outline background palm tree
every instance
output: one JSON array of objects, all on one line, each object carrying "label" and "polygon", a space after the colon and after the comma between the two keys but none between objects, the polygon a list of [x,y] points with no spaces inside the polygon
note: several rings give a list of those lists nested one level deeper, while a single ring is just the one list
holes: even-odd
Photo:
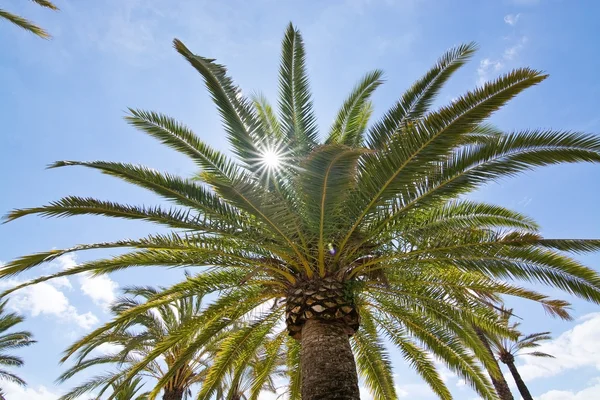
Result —
[{"label": "background palm tree", "polygon": [[[36,35],[45,39],[51,38],[51,35],[47,33],[44,29],[38,26],[32,22],[24,18],[17,15],[4,10],[0,8],[0,18],[3,18],[10,22]],[[43,7],[51,9],[56,11],[59,9],[53,3],[47,0],[31,0],[35,3]]]},{"label": "background palm tree", "polygon": [[518,330],[520,323],[516,322],[510,323],[510,318],[513,314],[511,309],[506,309],[501,312],[504,324],[517,334],[517,340],[512,340],[508,338],[490,335],[489,338],[492,348],[499,361],[507,365],[514,379],[520,393],[524,400],[533,400],[533,398],[521,377],[514,363],[515,357],[519,355],[528,355],[536,357],[554,358],[552,355],[539,351],[535,351],[524,353],[523,351],[534,349],[540,346],[540,342],[551,339],[550,332],[544,332],[527,335],[522,335]]},{"label": "background palm tree", "polygon": [[263,348],[247,363],[246,368],[242,368],[232,369],[224,378],[215,395],[216,400],[257,400],[260,393],[264,391],[276,393],[277,387],[274,380],[278,378],[282,379],[287,376],[285,366],[285,354],[282,352],[272,358],[268,348]]},{"label": "background palm tree", "polygon": [[[220,294],[198,317],[156,344],[144,360],[127,371],[128,380],[145,369],[150,361],[182,342],[188,345],[150,394],[150,399],[216,335],[240,323],[244,326],[228,337],[208,369],[199,396],[213,396],[228,372],[241,370],[265,342],[285,347],[290,368],[289,398],[311,400],[335,395],[341,399],[359,399],[357,365],[375,399],[396,399],[394,380],[384,339],[395,345],[441,398],[452,398],[434,366],[432,353],[465,380],[486,400],[497,396],[478,360],[493,373],[499,373],[493,359],[476,335],[473,325],[495,334],[510,334],[496,313],[481,300],[510,295],[538,301],[550,312],[557,313],[557,304],[542,294],[516,286],[515,281],[529,281],[556,287],[587,300],[600,303],[600,275],[563,253],[597,251],[600,240],[543,239],[536,224],[524,215],[494,205],[464,200],[465,195],[490,182],[540,166],[569,162],[600,162],[600,138],[594,135],[548,130],[501,132],[485,124],[486,119],[520,92],[543,81],[547,76],[529,68],[517,69],[459,97],[448,105],[432,111],[431,106],[442,85],[475,53],[474,44],[461,45],[447,52],[418,80],[378,122],[368,127],[372,93],[382,82],[382,71],[368,72],[348,96],[324,140],[320,142],[306,73],[304,47],[300,33],[290,24],[283,39],[280,75],[279,115],[261,95],[249,101],[215,60],[195,55],[178,39],[174,47],[201,74],[223,120],[236,161],[209,147],[187,127],[165,115],[132,109],[126,119],[137,128],[191,158],[202,169],[194,181],[144,167],[114,162],[57,162],[53,167],[78,165],[93,168],[152,191],[171,202],[172,206],[141,207],[72,195],[44,206],[11,211],[7,222],[27,215],[64,216],[88,214],[149,221],[169,227],[171,232],[139,239],[84,245],[25,256],[5,265],[0,275],[11,276],[70,252],[102,248],[131,248],[130,253],[84,263],[72,269],[39,278],[6,292],[55,277],[87,272],[104,273],[135,266],[200,267],[198,273],[120,314],[115,320],[88,335],[93,338],[151,309],[197,292]],[[279,333],[281,319],[293,340],[284,340]],[[66,358],[86,346],[84,341],[68,350]]]},{"label": "background palm tree", "polygon": [[[119,367],[114,371],[94,378],[75,388],[61,398],[65,400],[76,398],[86,392],[101,388],[100,395],[111,386],[115,393],[121,393],[121,386],[134,387],[134,379],[122,379],[126,372],[141,359],[145,358],[154,348],[159,343],[173,331],[185,325],[198,316],[202,303],[202,295],[192,295],[149,310],[99,336],[79,342],[82,348],[74,366],[60,376],[59,381],[63,382],[80,372],[89,368],[100,365],[108,366],[115,365]],[[173,376],[162,387],[164,400],[181,400],[191,395],[190,387],[202,380],[201,370],[206,366],[205,354],[201,351],[194,354],[188,363],[179,367]],[[180,342],[158,357],[146,361],[143,369],[135,378],[139,384],[139,377],[147,377],[159,381],[179,357],[178,353],[184,351],[188,343]],[[112,306],[112,310],[117,317],[139,303],[139,299],[146,299],[156,295],[157,290],[149,287],[128,288],[123,292],[130,297],[121,298]],[[98,356],[91,352],[101,346],[108,346],[117,350],[109,354]]]},{"label": "background palm tree", "polygon": [[[64,400],[75,398],[85,392],[101,388],[100,395],[109,387],[113,388],[113,396],[121,392],[120,385],[127,392],[134,386],[131,379],[121,379],[125,372],[141,360],[145,366],[136,379],[141,376],[160,380],[179,357],[178,353],[186,350],[187,343],[178,343],[158,358],[150,360],[144,358],[156,345],[169,337],[170,333],[188,324],[200,315],[202,307],[202,295],[196,294],[149,310],[142,314],[137,314],[130,320],[98,336],[84,338],[75,346],[83,346],[79,352],[80,356],[75,365],[59,377],[59,381],[64,381],[86,369],[101,365],[116,365],[120,367],[113,373],[105,374],[89,381],[63,396]],[[268,345],[257,350],[256,354],[242,368],[232,369],[225,376],[216,392],[217,400],[257,399],[262,390],[275,392],[274,377],[285,377],[285,359],[283,353],[273,354],[273,349],[280,348]],[[235,335],[238,326],[217,335],[202,351],[196,351],[185,366],[180,366],[170,379],[162,386],[156,387],[163,390],[163,400],[179,400],[191,397],[191,387],[204,381],[207,377],[207,367],[223,348],[228,336]],[[119,299],[112,307],[113,312],[118,316],[139,304],[139,299],[146,300],[157,294],[157,290],[148,287],[125,289],[125,294],[133,297]],[[120,350],[110,354],[94,357],[93,350],[107,345]]]},{"label": "background palm tree", "polygon": [[[23,321],[24,318],[14,313],[6,312],[6,301],[0,303],[0,380],[6,380],[14,382],[25,387],[26,382],[18,376],[3,368],[10,367],[21,367],[24,363],[21,358],[8,354],[8,352],[19,348],[28,346],[35,343],[30,332],[26,331],[7,332]],[[3,395],[0,388],[0,399]]]},{"label": "background palm tree", "polygon": [[[500,400],[514,400],[514,398],[507,382],[496,359],[494,358],[495,367],[495,371],[488,371],[496,392]],[[494,357],[494,353],[489,341],[488,337],[484,331],[480,327],[474,326],[474,328],[480,341],[482,342],[492,357]]]}]

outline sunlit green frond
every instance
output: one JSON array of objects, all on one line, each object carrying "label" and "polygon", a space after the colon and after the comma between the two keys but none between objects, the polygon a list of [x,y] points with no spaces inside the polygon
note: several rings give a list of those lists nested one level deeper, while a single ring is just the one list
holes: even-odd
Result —
[{"label": "sunlit green frond", "polygon": [[42,28],[30,21],[24,18],[17,15],[4,10],[0,8],[0,17],[40,37],[46,39],[50,39],[51,35],[46,31]]},{"label": "sunlit green frond", "polygon": [[257,116],[260,120],[263,126],[263,131],[266,132],[268,138],[270,138],[271,142],[279,144],[283,142],[284,136],[281,125],[272,107],[268,101],[267,98],[260,94],[252,97],[252,100],[257,113]]},{"label": "sunlit green frond", "polygon": [[380,324],[385,333],[387,338],[400,350],[406,362],[422,377],[432,390],[436,394],[442,399],[452,399],[451,394],[441,377],[436,366],[433,361],[429,353],[420,346],[414,343],[409,335],[402,329],[391,324]]},{"label": "sunlit green frond", "polygon": [[313,233],[318,235],[318,252],[319,274],[325,277],[325,248],[335,231],[337,221],[343,218],[344,210],[341,206],[345,199],[344,195],[355,181],[356,163],[365,150],[336,145],[327,145],[313,152],[302,167],[306,172],[301,176],[299,182],[303,196],[306,209],[306,223]]},{"label": "sunlit green frond", "polygon": [[[14,350],[29,346],[37,341],[32,339],[32,334],[27,331],[20,331],[8,332],[24,321],[23,317],[15,313],[6,311],[7,300],[0,303],[0,366],[9,368],[20,367],[24,364],[23,359],[14,355],[8,353]],[[2,368],[0,371],[0,380],[5,380],[13,382],[20,385],[25,386],[26,384],[24,380],[9,370]]]},{"label": "sunlit green frond", "polygon": [[250,395],[248,400],[258,400],[258,397],[275,373],[277,368],[281,365],[283,361],[282,348],[285,344],[287,332],[284,332],[279,334],[272,340],[266,342],[264,346],[265,350],[264,358],[254,365],[254,369],[255,375],[250,388]]},{"label": "sunlit green frond", "polygon": [[337,115],[336,119],[330,130],[329,135],[325,142],[327,144],[342,144],[350,146],[357,146],[362,144],[362,135],[366,126],[367,114],[370,107],[370,97],[377,87],[383,83],[382,78],[383,72],[379,70],[375,70],[365,75],[353,90],[343,104]]},{"label": "sunlit green frond", "polygon": [[104,201],[91,198],[86,198],[71,196],[50,203],[46,206],[22,209],[17,209],[12,211],[4,217],[4,222],[8,222],[28,215],[37,214],[46,217],[63,217],[81,215],[94,215],[135,220],[144,220],[161,224],[174,228],[179,228],[199,231],[203,230],[203,221],[186,210],[172,208],[166,211],[160,207],[140,207],[120,204],[108,201]]},{"label": "sunlit green frond", "polygon": [[57,11],[60,9],[50,1],[46,0],[31,0],[34,2],[39,5],[43,7],[48,8],[52,10]]},{"label": "sunlit green frond", "polygon": [[456,373],[484,398],[489,399],[495,399],[493,388],[471,352],[474,352],[478,359],[488,365],[490,358],[485,348],[475,339],[475,335],[465,325],[464,316],[469,315],[466,309],[461,317],[452,317],[448,309],[440,311],[429,308],[430,312],[422,314],[414,310],[410,310],[397,304],[392,303],[392,299],[387,299],[381,296],[376,296],[386,315],[379,317],[380,325],[404,326],[410,334],[414,336],[445,363],[448,368]]},{"label": "sunlit green frond", "polygon": [[121,163],[97,161],[90,162],[61,161],[51,164],[51,168],[77,165],[97,169],[106,174],[117,177],[126,181],[150,190],[163,197],[173,201],[180,206],[189,207],[199,211],[206,215],[237,225],[242,225],[238,212],[205,188],[192,181],[169,174],[156,171],[147,167]]},{"label": "sunlit green frond", "polygon": [[159,140],[164,144],[187,155],[195,161],[203,170],[225,176],[229,176],[235,169],[235,165],[223,154],[211,148],[197,137],[190,129],[168,116],[158,113],[132,109],[129,109],[130,114],[124,118],[133,126]]},{"label": "sunlit green frond", "polygon": [[404,123],[423,117],[430,107],[440,89],[451,76],[458,69],[472,56],[476,49],[476,45],[472,43],[461,45],[446,52],[431,69],[408,90],[404,94],[400,99],[369,132],[368,148],[376,149],[384,147],[388,139],[401,129]]},{"label": "sunlit green frond", "polygon": [[264,292],[264,288],[253,286],[251,287],[240,287],[221,295],[215,302],[210,305],[199,315],[183,323],[175,330],[156,343],[139,362],[131,367],[124,377],[126,381],[131,379],[143,370],[149,362],[153,361],[183,340],[186,344],[170,367],[158,381],[148,399],[154,399],[159,392],[177,372],[181,368],[194,358],[198,351],[210,343],[216,335],[232,325],[238,320],[262,303],[268,295]]},{"label": "sunlit green frond", "polygon": [[352,345],[356,360],[359,374],[375,400],[393,400],[398,398],[395,390],[391,362],[389,355],[385,349],[385,345],[377,333],[377,328],[374,321],[371,319],[369,314],[363,312],[362,323],[362,329],[353,336]]},{"label": "sunlit green frond", "polygon": [[310,150],[316,143],[318,135],[316,121],[312,108],[312,103],[307,73],[306,75],[304,44],[300,32],[290,23],[286,30],[282,45],[282,51],[279,75],[279,101],[281,125],[285,136],[293,144],[292,146],[305,152]]},{"label": "sunlit green frond", "polygon": [[287,344],[288,349],[286,361],[288,377],[289,377],[289,383],[287,393],[289,400],[301,400],[301,382],[302,378],[300,362],[300,352],[301,350],[300,343],[288,337]]},{"label": "sunlit green frond", "polygon": [[111,384],[115,383],[118,379],[118,375],[107,373],[103,375],[98,375],[88,379],[82,383],[77,386],[73,388],[68,392],[60,397],[59,400],[76,400],[87,394],[92,391],[99,389],[98,396],[99,396],[111,388]]},{"label": "sunlit green frond", "polygon": [[283,311],[279,309],[264,315],[251,322],[247,326],[233,332],[219,345],[220,348],[215,357],[208,371],[206,378],[198,395],[199,398],[210,398],[214,393],[221,380],[228,370],[240,367],[245,368],[249,358],[255,354],[256,350],[262,343],[280,319]]},{"label": "sunlit green frond", "polygon": [[226,68],[222,65],[215,63],[215,60],[195,55],[179,40],[175,38],[173,42],[176,50],[203,76],[206,86],[212,97],[224,122],[224,127],[235,152],[248,166],[252,167],[250,160],[255,159],[259,153],[257,145],[264,136],[261,125],[253,111],[251,102],[249,102],[227,74]]}]

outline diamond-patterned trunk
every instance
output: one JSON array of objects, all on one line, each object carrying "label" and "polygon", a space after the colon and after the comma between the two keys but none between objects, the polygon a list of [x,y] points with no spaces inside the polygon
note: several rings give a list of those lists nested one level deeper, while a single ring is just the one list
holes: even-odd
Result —
[{"label": "diamond-patterned trunk", "polygon": [[350,296],[346,295],[343,283],[332,277],[322,278],[299,282],[288,290],[286,302],[286,322],[289,334],[295,339],[300,340],[302,328],[306,321],[312,319],[342,322],[349,336],[353,335],[359,327],[360,321],[358,312]]}]

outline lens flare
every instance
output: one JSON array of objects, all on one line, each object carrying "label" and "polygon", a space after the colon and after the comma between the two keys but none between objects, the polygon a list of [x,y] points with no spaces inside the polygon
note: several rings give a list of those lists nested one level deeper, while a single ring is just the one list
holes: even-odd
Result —
[{"label": "lens flare", "polygon": [[271,169],[276,169],[274,168],[280,167],[279,166],[281,162],[281,157],[276,151],[272,150],[265,150],[267,151],[263,152],[261,157],[263,162],[265,166]]}]

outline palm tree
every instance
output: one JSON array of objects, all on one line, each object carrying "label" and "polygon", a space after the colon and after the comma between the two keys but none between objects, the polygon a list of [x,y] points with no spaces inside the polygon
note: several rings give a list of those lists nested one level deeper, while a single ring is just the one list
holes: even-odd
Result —
[{"label": "palm tree", "polygon": [[[180,40],[174,40],[175,49],[200,73],[220,113],[236,160],[208,146],[192,130],[163,114],[130,109],[128,123],[192,159],[201,170],[192,180],[140,166],[122,163],[61,161],[51,167],[82,166],[95,169],[156,193],[173,205],[145,207],[71,195],[41,207],[12,210],[6,222],[34,214],[45,216],[95,215],[153,222],[170,228],[170,232],[140,239],[90,244],[33,254],[13,261],[0,270],[0,276],[11,276],[70,252],[104,248],[131,249],[127,253],[83,263],[71,269],[38,278],[8,291],[56,277],[88,272],[100,274],[132,267],[198,267],[197,273],[125,312],[110,323],[89,334],[92,338],[149,309],[196,292],[219,294],[197,319],[154,346],[148,361],[184,340],[190,345],[158,383],[160,387],[216,335],[242,320],[243,328],[230,335],[208,370],[199,397],[213,396],[227,372],[241,369],[265,340],[275,340],[282,318],[292,340],[278,340],[288,354],[289,399],[359,399],[357,366],[375,399],[396,399],[394,381],[385,339],[394,344],[441,398],[452,398],[435,367],[432,353],[465,380],[485,399],[498,398],[478,360],[494,372],[498,368],[471,326],[480,326],[487,332],[509,335],[496,314],[480,299],[508,295],[535,300],[554,313],[557,304],[540,293],[517,286],[515,280],[556,287],[587,300],[600,303],[600,275],[565,254],[599,250],[600,240],[544,239],[535,223],[526,216],[495,205],[465,200],[465,195],[492,181],[550,164],[600,161],[600,138],[590,134],[548,130],[501,132],[486,124],[486,119],[522,91],[543,81],[547,76],[529,68],[516,69],[435,110],[431,106],[441,87],[476,51],[472,43],[449,50],[417,81],[379,121],[369,127],[372,93],[383,81],[379,69],[366,74],[349,94],[324,140],[320,141],[306,72],[304,46],[300,33],[290,24],[284,36],[279,77],[279,113],[260,95],[249,101],[215,60],[193,54]],[[142,361],[126,373],[130,379],[146,367]],[[82,346],[73,346],[64,357],[73,355]]]},{"label": "palm tree", "polygon": [[506,309],[501,313],[504,324],[517,334],[517,340],[512,340],[508,338],[491,335],[489,337],[492,349],[498,360],[507,365],[524,400],[533,400],[533,398],[521,377],[514,363],[515,357],[519,355],[529,355],[539,357],[553,358],[553,356],[544,352],[536,351],[526,353],[522,353],[522,351],[536,348],[540,346],[540,341],[551,340],[550,332],[546,332],[536,333],[524,336],[518,331],[520,323],[516,322],[510,323],[510,316],[513,315],[512,309]]},{"label": "palm tree", "polygon": [[[42,28],[38,26],[32,22],[24,18],[4,10],[0,7],[0,18],[3,18],[12,23],[36,35],[45,39],[51,38],[51,35]],[[45,0],[31,0],[35,3],[43,7],[48,8],[55,11],[59,10],[51,1]]]},{"label": "palm tree", "polygon": [[[134,381],[130,379],[121,379],[125,372],[152,351],[155,345],[181,326],[184,326],[199,315],[202,305],[202,295],[191,295],[149,310],[106,332],[91,339],[87,338],[79,342],[81,349],[75,365],[60,376],[59,381],[63,382],[84,370],[99,365],[115,365],[119,368],[113,372],[96,377],[75,388],[60,399],[66,400],[76,398],[86,392],[101,388],[100,394],[112,386],[114,393],[121,393],[120,385],[128,385],[131,390]],[[191,395],[190,387],[203,379],[203,375],[199,373],[206,365],[205,352],[197,352],[192,360],[179,368],[174,375],[162,387],[164,400],[180,400]],[[135,379],[141,376],[152,378],[158,381],[179,357],[179,353],[185,350],[187,342],[180,342],[158,357],[148,362]],[[148,287],[135,287],[124,290],[124,294],[128,296],[118,300],[111,308],[116,317],[140,304],[139,299],[147,299],[159,293],[156,289]],[[101,349],[100,346],[108,346],[119,350],[108,354],[97,356],[91,351]]]},{"label": "palm tree", "polygon": [[[500,367],[496,359],[494,358],[494,366],[495,371],[490,371],[489,374],[493,385],[498,396],[500,400],[515,400],[510,389],[508,383],[505,378],[501,371]],[[478,337],[485,347],[490,355],[493,357],[495,357],[486,333],[480,328],[474,325],[474,328]]]},{"label": "palm tree", "polygon": [[[123,379],[123,371],[134,366],[142,359],[145,367],[138,375],[159,381],[180,357],[179,353],[185,351],[187,343],[179,342],[158,358],[144,360],[157,343],[169,338],[170,333],[188,324],[200,315],[203,295],[197,293],[148,310],[95,337],[87,336],[73,346],[80,347],[79,356],[74,366],[60,376],[59,381],[63,382],[86,369],[100,365],[118,365],[116,371],[95,378],[74,389],[62,397],[63,400],[76,398],[85,392],[101,388],[100,395],[111,386],[115,394],[121,392],[120,385],[130,385],[131,380]],[[217,399],[241,400],[249,392],[253,400],[264,390],[275,391],[273,377],[283,375],[284,356],[281,352],[273,356],[273,350],[280,347],[266,346],[259,349],[242,370],[230,370],[217,391]],[[206,368],[221,349],[228,336],[237,334],[235,326],[213,338],[212,342],[201,351],[197,351],[186,365],[177,367],[177,372],[164,385],[156,386],[157,390],[163,389],[163,400],[180,400],[191,396],[191,387],[205,380],[208,372]],[[138,299],[147,300],[157,294],[158,290],[148,287],[125,288],[124,293],[130,297],[122,298],[111,307],[117,317],[140,304]],[[92,352],[107,345],[120,351],[96,357]],[[130,386],[124,387],[126,392]]]},{"label": "palm tree", "polygon": [[[26,382],[18,376],[4,369],[4,367],[21,367],[24,363],[21,358],[6,353],[19,348],[28,346],[35,343],[30,332],[26,331],[20,331],[8,333],[6,332],[22,322],[24,318],[14,313],[8,313],[5,309],[7,302],[5,301],[0,304],[0,367],[0,380],[6,380],[14,382],[25,387]],[[0,399],[4,396],[0,388]]]}]

